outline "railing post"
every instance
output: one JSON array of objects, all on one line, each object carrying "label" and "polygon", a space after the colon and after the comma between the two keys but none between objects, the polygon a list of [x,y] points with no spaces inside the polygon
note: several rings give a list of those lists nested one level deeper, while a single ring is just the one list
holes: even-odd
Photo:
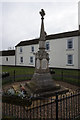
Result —
[{"label": "railing post", "polygon": [[65,69],[62,69],[61,74],[61,81],[63,81],[63,70]]},{"label": "railing post", "polygon": [[79,82],[80,78],[79,69],[78,70],[78,84],[77,84],[80,88],[80,83]]},{"label": "railing post", "polygon": [[14,71],[14,83],[15,81],[15,69]]},{"label": "railing post", "polygon": [[58,120],[58,94],[56,94],[56,120]]}]

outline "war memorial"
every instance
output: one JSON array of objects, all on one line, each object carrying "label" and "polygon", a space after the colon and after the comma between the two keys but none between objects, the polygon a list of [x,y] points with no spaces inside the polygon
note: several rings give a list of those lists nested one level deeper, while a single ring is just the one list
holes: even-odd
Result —
[{"label": "war memorial", "polygon": [[49,63],[48,65],[49,61],[49,55],[45,50],[46,34],[45,35],[44,24],[44,20],[45,12],[42,8],[40,12],[39,11],[41,18],[41,27],[40,31],[39,46],[39,51],[35,53],[35,71],[33,76],[30,82],[26,84],[25,88],[26,87],[27,87],[27,91],[29,91],[29,92],[40,96],[44,96],[48,97],[49,96],[57,94],[55,93],[61,94],[68,91],[68,89],[64,88],[63,87],[56,84],[55,84],[54,80],[53,80],[49,70]]},{"label": "war memorial", "polygon": [[38,119],[42,120],[42,119],[46,120],[49,119],[58,120],[58,118],[65,120],[70,119],[76,118],[75,117],[80,115],[80,105],[79,100],[80,96],[80,92],[79,90],[75,91],[77,92],[69,93],[69,89],[63,86],[61,86],[58,84],[56,84],[50,73],[49,66],[49,54],[46,52],[45,47],[46,37],[44,27],[44,20],[45,12],[42,8],[40,12],[41,18],[41,25],[39,43],[39,52],[38,50],[35,54],[35,70],[33,76],[31,80],[27,82],[26,80],[24,84],[18,84],[18,82],[16,86],[16,84],[7,89],[7,91],[3,93],[2,98],[2,102],[3,106],[2,114],[3,118],[6,118],[6,116],[13,118],[19,118],[21,119],[26,118],[31,120],[32,119]]}]

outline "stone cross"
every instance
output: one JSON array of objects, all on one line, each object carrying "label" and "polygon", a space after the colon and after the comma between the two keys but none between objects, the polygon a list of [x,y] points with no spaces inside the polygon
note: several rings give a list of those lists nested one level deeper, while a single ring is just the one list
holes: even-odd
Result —
[{"label": "stone cross", "polygon": [[40,14],[42,18],[43,19],[44,19],[45,11],[42,9],[41,8]]}]

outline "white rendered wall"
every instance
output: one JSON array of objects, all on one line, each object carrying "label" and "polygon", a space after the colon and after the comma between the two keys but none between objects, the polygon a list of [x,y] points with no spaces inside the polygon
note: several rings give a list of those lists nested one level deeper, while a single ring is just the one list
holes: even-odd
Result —
[{"label": "white rendered wall", "polygon": [[[46,52],[50,53],[49,54],[50,61],[49,62],[49,67],[65,68],[71,68],[78,69],[78,37],[69,37],[65,38],[57,39],[49,40],[45,41],[50,43],[50,50]],[[20,53],[20,47],[15,48],[17,49],[16,52],[16,65],[25,66],[35,66],[35,56],[31,51],[31,46],[34,46],[34,52],[36,53],[38,51],[39,45],[37,44],[33,45],[25,46],[22,46],[23,51],[24,52]],[[68,54],[72,54],[73,56],[73,65],[68,65],[67,62],[67,56]],[[73,38],[73,49],[69,50],[68,48],[67,50],[67,40],[70,39]],[[30,64],[30,56],[33,56],[34,58],[33,64]],[[20,57],[23,57],[24,61],[23,59],[23,63],[20,63]]]},{"label": "white rendered wall", "polygon": [[[53,40],[50,41],[50,67],[66,68],[73,68],[77,69],[78,67],[78,37],[73,37],[72,36],[73,40],[73,49],[71,50],[67,49],[67,40],[71,38],[71,37],[68,37],[69,38],[64,38]],[[68,65],[67,62],[67,56],[68,54],[72,54],[73,56],[73,65]]]},{"label": "white rendered wall", "polygon": [[[2,56],[2,65],[15,65],[15,56]],[[6,58],[8,58],[8,61],[6,61]]]},{"label": "white rendered wall", "polygon": [[[16,65],[25,66],[35,66],[35,57],[34,53],[36,53],[38,50],[38,44],[35,44],[35,45],[21,46],[23,50],[22,54],[21,52],[20,54],[20,47],[17,47],[16,50]],[[33,64],[30,63],[30,56],[33,56]],[[32,52],[31,51],[31,46],[34,46],[34,52]],[[20,57],[23,57],[23,63],[20,62]]]}]

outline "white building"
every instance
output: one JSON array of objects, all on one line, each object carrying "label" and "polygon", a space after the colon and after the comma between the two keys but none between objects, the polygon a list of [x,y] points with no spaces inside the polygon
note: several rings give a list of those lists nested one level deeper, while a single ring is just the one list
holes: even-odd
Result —
[{"label": "white building", "polygon": [[5,51],[0,51],[0,65],[13,65],[14,67],[15,63],[15,50],[7,50]]},{"label": "white building", "polygon": [[[50,59],[49,63],[49,67],[64,68],[80,69],[80,31],[78,30],[74,31],[67,32],[56,34],[46,36],[46,49],[49,54]],[[15,64],[21,66],[35,66],[35,54],[38,50],[39,46],[38,45],[39,39],[35,39],[31,40],[22,41],[18,44],[16,45],[15,60]]]},{"label": "white building", "polygon": [[[64,68],[80,69],[80,31],[78,30],[74,31],[66,32],[62,33],[49,35],[46,36],[46,50],[49,54],[49,59],[50,57],[49,63],[49,67]],[[35,39],[31,40],[22,41],[18,44],[17,44],[15,48],[16,48],[15,50],[11,50],[5,51],[0,52],[0,65],[8,65],[25,66],[35,66],[35,54],[38,50],[39,46],[38,41],[39,43],[39,39]]]}]

